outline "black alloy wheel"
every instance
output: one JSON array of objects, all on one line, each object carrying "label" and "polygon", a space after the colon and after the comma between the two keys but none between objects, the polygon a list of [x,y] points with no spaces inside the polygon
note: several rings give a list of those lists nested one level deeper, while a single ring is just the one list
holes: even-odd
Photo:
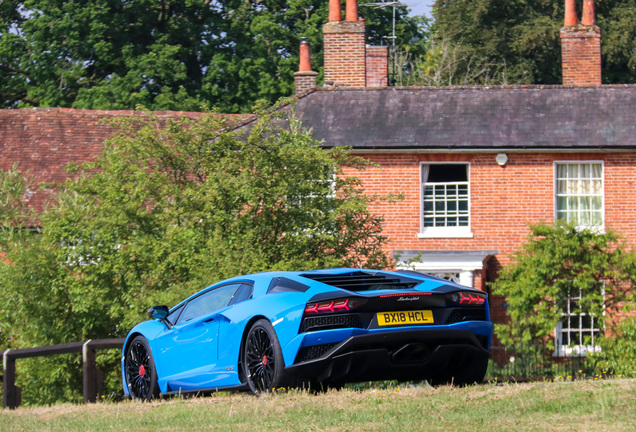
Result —
[{"label": "black alloy wheel", "polygon": [[156,371],[151,351],[147,342],[143,336],[138,336],[133,339],[126,351],[125,360],[125,365],[126,381],[129,392],[132,398],[147,401],[159,395]]},{"label": "black alloy wheel", "polygon": [[257,395],[285,386],[284,367],[284,362],[282,357],[282,353],[278,339],[272,326],[267,320],[261,319],[252,326],[247,335],[245,342],[243,358],[243,365],[246,378],[251,392]]}]

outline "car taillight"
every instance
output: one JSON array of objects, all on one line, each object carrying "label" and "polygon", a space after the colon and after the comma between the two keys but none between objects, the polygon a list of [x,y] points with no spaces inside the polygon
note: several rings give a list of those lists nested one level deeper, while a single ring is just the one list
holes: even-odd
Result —
[{"label": "car taillight", "polygon": [[467,292],[459,292],[453,293],[450,297],[452,301],[461,305],[471,305],[476,306],[483,305],[486,300],[486,295],[482,294]]},{"label": "car taillight", "polygon": [[353,299],[340,299],[336,300],[326,301],[322,302],[308,303],[305,308],[305,313],[308,314],[333,313],[334,312],[346,312],[358,306],[361,302],[357,301]]}]

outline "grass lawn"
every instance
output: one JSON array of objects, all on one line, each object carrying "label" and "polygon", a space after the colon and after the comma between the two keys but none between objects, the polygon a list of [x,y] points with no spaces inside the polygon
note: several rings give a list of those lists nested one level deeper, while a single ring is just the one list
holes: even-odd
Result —
[{"label": "grass lawn", "polygon": [[636,431],[636,380],[617,380],[580,381],[560,383],[490,384],[464,388],[442,387],[397,387],[385,389],[345,390],[314,394],[302,391],[281,392],[258,398],[243,394],[218,393],[209,397],[163,400],[150,403],[127,402],[119,403],[104,402],[90,405],[76,405],[64,404],[47,407],[20,408],[14,411],[4,410],[0,418],[0,431],[216,431],[398,431],[402,432],[435,431]]}]

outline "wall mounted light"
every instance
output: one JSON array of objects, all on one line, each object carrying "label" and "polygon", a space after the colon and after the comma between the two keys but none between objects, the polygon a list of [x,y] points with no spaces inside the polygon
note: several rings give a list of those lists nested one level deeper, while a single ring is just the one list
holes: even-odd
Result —
[{"label": "wall mounted light", "polygon": [[496,161],[501,167],[505,166],[508,161],[508,156],[504,153],[498,153],[496,157]]}]

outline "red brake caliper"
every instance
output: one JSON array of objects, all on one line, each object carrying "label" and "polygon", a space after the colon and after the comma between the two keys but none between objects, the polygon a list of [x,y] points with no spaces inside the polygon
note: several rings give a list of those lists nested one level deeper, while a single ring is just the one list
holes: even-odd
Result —
[{"label": "red brake caliper", "polygon": [[144,364],[143,366],[142,364],[139,368],[139,375],[142,377],[144,377],[146,372]]}]

